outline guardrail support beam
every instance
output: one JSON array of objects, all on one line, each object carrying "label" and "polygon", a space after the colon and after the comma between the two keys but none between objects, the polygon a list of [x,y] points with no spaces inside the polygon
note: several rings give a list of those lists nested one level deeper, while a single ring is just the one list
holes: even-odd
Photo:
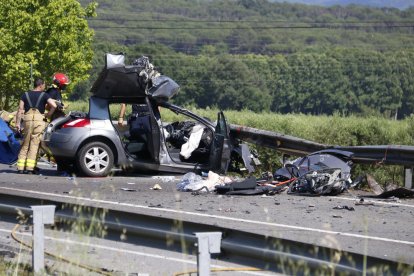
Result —
[{"label": "guardrail support beam", "polygon": [[32,264],[35,275],[39,274],[44,273],[44,224],[53,224],[54,222],[55,205],[43,205],[41,206],[30,206],[33,211],[33,226],[32,249]]},{"label": "guardrail support beam", "polygon": [[221,232],[199,232],[195,234],[198,239],[197,245],[198,247],[197,264],[198,274],[196,275],[203,276],[210,276],[210,269],[211,253],[220,253],[220,250],[222,234]]},{"label": "guardrail support beam", "polygon": [[411,167],[406,167],[404,168],[405,174],[405,188],[409,189],[413,189],[413,168]]}]

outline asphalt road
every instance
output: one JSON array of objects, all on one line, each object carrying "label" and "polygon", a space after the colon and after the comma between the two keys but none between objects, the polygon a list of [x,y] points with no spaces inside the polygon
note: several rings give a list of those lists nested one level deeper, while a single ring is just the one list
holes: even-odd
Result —
[{"label": "asphalt road", "polygon": [[[0,164],[0,191],[20,194],[25,193],[35,197],[54,198],[69,200],[77,200],[81,199],[103,205],[139,213],[225,226],[231,228],[320,245],[410,264],[414,264],[414,199],[397,199],[390,201],[366,199],[364,205],[356,205],[360,191],[350,191],[335,197],[315,197],[295,196],[284,193],[273,196],[224,196],[211,193],[196,195],[175,190],[176,184],[182,176],[119,175],[103,178],[83,178],[58,175],[55,168],[45,165],[41,166],[41,175],[19,175],[15,173],[15,168]],[[354,211],[334,208],[339,206],[353,207]],[[152,188],[157,184],[162,187],[161,191]]]}]

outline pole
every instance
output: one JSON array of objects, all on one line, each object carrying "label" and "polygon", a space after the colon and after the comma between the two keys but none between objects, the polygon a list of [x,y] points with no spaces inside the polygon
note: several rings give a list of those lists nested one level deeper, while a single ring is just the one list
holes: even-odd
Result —
[{"label": "pole", "polygon": [[210,271],[211,253],[220,253],[220,249],[222,234],[221,232],[199,232],[195,234],[198,240],[197,244],[198,250],[197,260],[198,276],[210,276]]},{"label": "pole", "polygon": [[33,227],[32,250],[32,264],[35,275],[41,275],[44,271],[44,224],[53,224],[54,222],[55,205],[44,205],[42,206],[31,206],[33,213]]}]

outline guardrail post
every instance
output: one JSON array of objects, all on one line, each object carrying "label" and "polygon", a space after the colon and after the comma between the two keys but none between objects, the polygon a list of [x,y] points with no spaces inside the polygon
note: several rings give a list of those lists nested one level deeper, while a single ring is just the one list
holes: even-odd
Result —
[{"label": "guardrail post", "polygon": [[405,188],[410,189],[414,188],[413,187],[413,168],[411,167],[406,167],[404,168],[405,174]]},{"label": "guardrail post", "polygon": [[55,205],[44,205],[40,206],[30,206],[33,211],[33,226],[32,249],[32,262],[33,270],[35,274],[42,273],[44,272],[44,224],[53,224],[54,222]]},{"label": "guardrail post", "polygon": [[222,234],[221,232],[199,232],[195,234],[198,239],[197,245],[198,247],[197,264],[198,274],[196,275],[202,276],[206,276],[210,275],[210,267],[211,253],[220,253],[220,250]]}]

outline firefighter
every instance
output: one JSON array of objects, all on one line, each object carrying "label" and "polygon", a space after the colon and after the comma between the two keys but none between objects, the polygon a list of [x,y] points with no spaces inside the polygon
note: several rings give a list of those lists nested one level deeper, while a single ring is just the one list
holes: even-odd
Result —
[{"label": "firefighter", "polygon": [[52,79],[52,83],[51,87],[45,92],[55,101],[57,107],[51,118],[51,121],[59,117],[61,117],[65,116],[64,110],[64,106],[61,93],[65,90],[67,86],[70,82],[68,76],[62,73],[55,73]]},{"label": "firefighter", "polygon": [[[19,103],[19,109],[16,115],[16,127],[19,132],[21,129],[21,118],[23,118],[23,134],[24,136],[22,145],[18,156],[17,167],[18,173],[23,173],[36,174],[38,170],[36,166],[41,135],[45,127],[46,117],[49,118],[51,117],[56,108],[56,103],[47,93],[43,92],[45,88],[45,83],[43,79],[37,78],[34,82],[34,89],[31,91],[25,92],[22,96]],[[46,104],[48,104],[50,108],[45,118],[44,112]]]},{"label": "firefighter", "polygon": [[[132,113],[128,120],[130,138],[134,139],[138,138],[142,138],[144,134],[151,132],[150,121],[150,115],[149,110],[147,104],[132,104]],[[118,125],[122,127],[123,123],[126,108],[126,104],[122,102],[118,121]]]}]

